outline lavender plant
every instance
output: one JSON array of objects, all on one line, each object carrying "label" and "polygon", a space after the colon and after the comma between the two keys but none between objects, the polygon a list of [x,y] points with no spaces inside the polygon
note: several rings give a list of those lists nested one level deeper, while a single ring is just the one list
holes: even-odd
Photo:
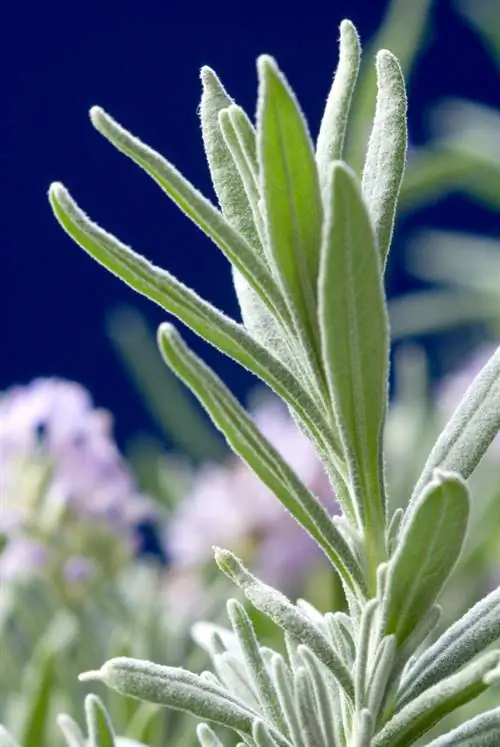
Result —
[{"label": "lavender plant", "polygon": [[[406,153],[406,98],[402,74],[396,58],[385,49],[376,54],[377,104],[361,176],[342,160],[350,105],[359,67],[360,47],[356,29],[347,20],[341,24],[339,61],[315,148],[293,92],[272,57],[258,59],[259,90],[256,127],[232,100],[212,70],[202,68],[201,122],[205,148],[220,211],[193,188],[170,163],[131,135],[97,106],[91,110],[91,122],[110,142],[140,165],[229,258],[244,324],[229,319],[164,270],[160,270],[89,220],[60,183],[50,186],[51,207],[63,228],[97,261],[262,379],[287,403],[294,418],[316,447],[343,514],[333,518],[264,436],[221,381],[186,345],[171,324],[162,324],[157,337],[164,360],[198,397],[235,452],[248,464],[317,543],[342,579],[349,612],[320,614],[304,600],[294,603],[253,576],[229,550],[215,549],[216,562],[252,604],[283,630],[287,655],[260,646],[247,611],[238,600],[227,602],[231,631],[200,625],[194,635],[212,655],[215,671],[196,675],[186,670],[128,658],[115,658],[81,679],[101,681],[124,695],[190,712],[202,720],[197,732],[201,747],[222,745],[209,723],[227,726],[249,747],[401,747],[414,744],[438,722],[500,681],[500,651],[490,648],[500,635],[500,587],[495,589],[431,644],[426,643],[441,615],[438,599],[461,553],[467,531],[470,503],[467,481],[500,428],[500,348],[485,365],[433,447],[405,507],[391,514],[384,469],[383,436],[387,410],[389,335],[384,279]],[[428,747],[497,747],[500,741],[500,708],[496,707],[427,742]],[[110,730],[103,737],[91,736],[92,747],[114,744]]]}]

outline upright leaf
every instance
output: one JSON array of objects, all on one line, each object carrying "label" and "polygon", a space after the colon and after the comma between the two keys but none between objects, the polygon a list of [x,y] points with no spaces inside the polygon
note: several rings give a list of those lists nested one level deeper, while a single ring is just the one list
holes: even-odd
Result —
[{"label": "upright leaf", "polygon": [[319,281],[319,313],[323,361],[338,428],[341,434],[356,502],[359,523],[364,526],[368,552],[374,568],[385,556],[385,495],[383,469],[383,431],[386,417],[389,350],[389,334],[385,297],[380,270],[380,260],[371,224],[355,175],[346,165],[339,162],[332,167],[322,246],[321,271]]},{"label": "upright leaf", "polygon": [[351,102],[359,70],[361,53],[361,47],[357,30],[349,20],[343,20],[340,26],[339,60],[322,119],[316,146],[316,157],[321,187],[323,192],[327,189],[332,163],[341,159],[346,133]]},{"label": "upright leaf", "polygon": [[429,480],[433,470],[437,467],[460,474],[466,480],[477,466],[500,429],[500,345],[470,386],[431,452],[415,488],[410,505],[410,509],[423,487]]},{"label": "upright leaf", "polygon": [[388,50],[382,50],[377,55],[376,61],[377,75],[377,104],[363,171],[362,188],[376,234],[382,265],[386,263],[392,237],[398,198],[404,172],[407,147],[407,107],[404,77],[398,61]]},{"label": "upright leaf", "polygon": [[320,384],[322,379],[318,368],[319,338],[316,315],[317,291],[321,239],[322,206],[318,176],[313,148],[304,118],[291,89],[271,58],[263,56],[258,59],[259,95],[257,115],[257,144],[268,241],[269,259],[275,279],[280,284],[301,339]]},{"label": "upright leaf", "polygon": [[435,471],[433,479],[420,496],[408,523],[403,529],[398,546],[388,566],[385,597],[382,612],[385,635],[396,635],[400,648],[435,601],[452,571],[461,552],[467,528],[469,513],[469,499],[466,485],[457,475]]},{"label": "upright leaf", "polygon": [[498,747],[500,744],[500,707],[481,714],[469,720],[457,728],[439,737],[428,744],[427,747]]},{"label": "upright leaf", "polygon": [[89,747],[116,747],[115,738],[109,716],[106,711],[103,704],[97,696],[90,694],[85,698],[85,707],[89,740]]}]

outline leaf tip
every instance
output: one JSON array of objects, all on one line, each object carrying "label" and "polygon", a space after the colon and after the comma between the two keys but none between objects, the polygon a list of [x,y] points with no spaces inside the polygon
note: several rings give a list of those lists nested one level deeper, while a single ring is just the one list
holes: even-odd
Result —
[{"label": "leaf tip", "polygon": [[80,682],[97,681],[104,681],[102,670],[89,670],[78,675],[78,679]]}]

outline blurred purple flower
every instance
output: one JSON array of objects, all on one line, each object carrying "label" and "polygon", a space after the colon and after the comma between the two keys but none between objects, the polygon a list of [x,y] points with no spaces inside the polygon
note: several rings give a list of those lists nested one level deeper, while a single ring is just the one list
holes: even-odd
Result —
[{"label": "blurred purple flower", "polygon": [[[267,581],[281,587],[293,587],[314,559],[321,555],[315,543],[285,510],[275,496],[241,460],[233,458],[225,465],[207,465],[197,473],[189,491],[169,524],[167,532],[167,543],[173,567],[184,567],[206,562],[212,555],[212,546],[217,545],[250,552],[256,572]],[[253,419],[261,431],[314,494],[334,513],[336,506],[327,477],[311,443],[298,428],[281,402],[268,397],[253,410]]]},{"label": "blurred purple flower", "polygon": [[[495,351],[496,347],[489,345],[483,345],[474,351],[466,360],[462,367],[445,377],[439,388],[437,400],[440,409],[443,415],[446,419],[450,418],[456,408],[459,404],[468,388]],[[494,453],[500,455],[500,435],[497,435],[489,449]]]},{"label": "blurred purple flower", "polygon": [[80,533],[80,525],[104,526],[122,542],[133,543],[135,525],[152,517],[152,509],[144,497],[139,494],[129,471],[112,438],[110,417],[108,413],[94,408],[88,392],[78,384],[54,378],[36,380],[26,386],[13,387],[0,396],[0,531],[8,537],[7,547],[0,557],[0,564],[6,564],[10,555],[21,557],[21,539],[42,524],[45,531],[52,518],[55,532],[62,517],[69,517]]},{"label": "blurred purple flower", "polygon": [[35,573],[45,566],[49,558],[49,552],[40,542],[25,536],[19,535],[10,538],[5,548],[0,554],[0,583],[7,582],[27,576],[31,575]]}]

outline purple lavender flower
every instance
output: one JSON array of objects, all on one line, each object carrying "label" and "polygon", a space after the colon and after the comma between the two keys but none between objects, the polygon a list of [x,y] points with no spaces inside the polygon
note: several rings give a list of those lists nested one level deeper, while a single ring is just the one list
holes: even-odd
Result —
[{"label": "purple lavender flower", "polygon": [[[211,557],[213,544],[251,552],[257,573],[267,581],[281,587],[293,587],[319,553],[317,545],[304,533],[271,492],[243,462],[234,458],[223,466],[210,464],[202,468],[196,476],[190,489],[168,527],[167,544],[174,567],[181,568],[203,563]],[[333,511],[336,506],[328,480],[312,444],[295,425],[284,405],[279,401],[267,397],[253,410],[253,419],[261,431],[295,471],[304,483]]]},{"label": "purple lavender flower", "polygon": [[78,557],[99,553],[107,542],[128,550],[132,547],[135,524],[152,518],[152,509],[144,497],[139,494],[129,471],[112,438],[110,417],[108,413],[94,408],[89,395],[83,387],[71,382],[53,378],[36,380],[26,386],[15,386],[0,396],[0,531],[8,538],[7,547],[0,557],[0,568],[21,566],[22,548],[27,548],[30,541],[45,547],[52,563],[55,557],[63,563],[69,562],[68,579],[74,574],[76,560],[67,560],[74,555]]}]

